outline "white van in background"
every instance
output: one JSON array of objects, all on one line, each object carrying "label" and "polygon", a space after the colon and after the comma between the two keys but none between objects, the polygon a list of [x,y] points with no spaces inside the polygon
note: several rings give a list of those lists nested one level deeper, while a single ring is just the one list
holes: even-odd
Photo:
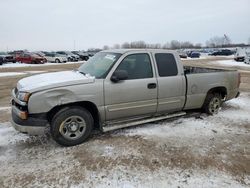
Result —
[{"label": "white van in background", "polygon": [[237,61],[244,61],[247,54],[250,54],[250,47],[238,47],[237,46],[235,55],[234,60]]}]

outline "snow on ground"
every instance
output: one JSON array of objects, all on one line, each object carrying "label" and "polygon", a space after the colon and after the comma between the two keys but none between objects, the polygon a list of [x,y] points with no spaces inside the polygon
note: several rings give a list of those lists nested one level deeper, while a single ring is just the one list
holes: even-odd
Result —
[{"label": "snow on ground", "polygon": [[[112,175],[108,175],[104,172],[94,173],[90,173],[87,175],[91,178],[82,183],[72,186],[73,188],[84,187],[107,188],[107,187],[122,188],[163,188],[167,187],[172,188],[177,188],[181,187],[190,188],[198,187],[207,188],[220,188],[224,187],[231,188],[241,188],[246,187],[235,181],[234,182],[233,178],[224,173],[218,172],[211,169],[207,171],[197,171],[189,172],[185,170],[179,169],[160,169],[152,173],[151,171],[146,169],[136,170],[125,173],[123,173],[129,170],[125,167],[121,167],[116,169],[112,171]],[[98,178],[98,173],[102,173],[102,179]],[[143,174],[143,176],[138,176],[138,174]],[[93,180],[95,181],[93,184]]]},{"label": "snow on ground", "polygon": [[[134,187],[149,188],[154,187],[158,188],[167,187],[202,187],[206,188],[235,187],[250,187],[250,177],[247,171],[248,167],[250,148],[249,144],[250,108],[250,97],[249,93],[243,93],[240,97],[227,102],[218,115],[212,116],[203,115],[199,118],[190,117],[177,119],[172,121],[163,121],[103,134],[98,134],[83,144],[75,147],[65,148],[59,146],[49,137],[31,137],[17,132],[11,127],[9,122],[0,123],[0,184],[4,187],[94,187],[102,188],[115,187],[130,188]],[[242,164],[245,165],[245,171],[235,175],[230,174],[238,171]],[[2,110],[7,109],[3,106]]]},{"label": "snow on ground", "polygon": [[215,61],[210,63],[212,64],[221,65],[230,67],[233,66],[246,67],[250,68],[250,65],[248,64],[243,63],[245,62],[238,62],[234,60],[219,60],[221,61]]},{"label": "snow on ground", "polygon": [[10,110],[11,107],[7,107],[9,106],[5,107],[0,107],[0,112],[3,111],[4,111]]},{"label": "snow on ground", "polygon": [[25,72],[2,72],[1,74],[0,72],[0,77],[9,77],[13,76],[24,75],[28,73]]},{"label": "snow on ground", "polygon": [[[37,67],[44,66],[57,65],[61,65],[61,63],[50,63],[50,62],[43,64],[30,64],[20,63],[16,62],[18,63],[6,63],[0,66],[0,69],[9,68],[24,67]],[[80,61],[76,62],[68,62],[65,64],[79,64],[85,62],[83,61]]]},{"label": "snow on ground", "polygon": [[[146,126],[133,129],[129,129],[124,132],[127,135],[131,136],[140,135],[146,138],[152,138],[152,139],[168,137],[168,138],[175,137],[180,138],[180,142],[183,138],[186,143],[188,137],[192,143],[193,138],[197,138],[207,136],[213,135],[213,130],[219,133],[223,133],[225,131],[223,129],[227,130],[229,128],[224,125],[223,118],[230,122],[250,122],[250,97],[244,96],[244,95],[240,97],[229,101],[226,104],[231,106],[232,109],[228,110],[222,109],[217,115],[211,116],[207,116],[204,114],[200,119],[192,118],[181,118],[173,122],[161,124],[162,123],[153,124],[149,124]],[[212,131],[206,131],[210,129]]]},{"label": "snow on ground", "polygon": [[26,135],[20,134],[16,131],[13,131],[13,127],[10,126],[9,123],[1,123],[0,126],[1,126],[0,129],[1,130],[0,133],[0,147],[3,146],[5,146],[12,143],[16,143],[17,142],[26,140],[29,137]]},{"label": "snow on ground", "polygon": [[48,72],[46,71],[25,71],[23,72],[0,72],[0,77],[9,77],[22,75],[31,74],[38,74]]},{"label": "snow on ground", "polygon": [[198,60],[205,59],[209,59],[213,60],[215,57],[219,57],[223,58],[230,59],[234,58],[234,55],[226,56],[210,56],[206,53],[201,53],[201,54],[200,58],[192,58],[188,57],[185,59],[184,57],[183,60]]}]

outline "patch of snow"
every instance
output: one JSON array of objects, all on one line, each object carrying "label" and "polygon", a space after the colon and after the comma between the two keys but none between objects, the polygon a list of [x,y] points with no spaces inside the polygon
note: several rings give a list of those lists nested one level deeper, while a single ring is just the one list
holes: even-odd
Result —
[{"label": "patch of snow", "polygon": [[[16,62],[18,63],[6,63],[0,66],[0,69],[9,68],[25,67],[37,67],[46,66],[57,65],[61,65],[61,63],[50,63],[50,62],[43,64],[30,64],[20,63]],[[80,64],[84,62],[85,61],[80,61],[76,62],[68,62],[65,64]]]},{"label": "patch of snow", "polygon": [[[250,134],[245,130],[239,127],[232,125],[235,124],[250,124],[250,98],[246,95],[241,95],[239,98],[233,99],[229,101],[224,104],[226,109],[222,108],[222,110],[217,114],[213,116],[208,116],[203,114],[200,119],[192,118],[180,118],[171,122],[167,121],[160,122],[156,124],[152,123],[134,128],[119,131],[115,134],[119,135],[134,136],[140,136],[145,139],[149,139],[159,144],[163,143],[170,143],[177,146],[181,145],[188,146],[192,145],[192,150],[200,150],[197,152],[202,152],[206,151],[206,148],[199,148],[200,142],[209,142],[213,137],[216,131],[217,136],[228,134],[228,131],[233,131],[234,133],[245,134]],[[231,122],[232,126],[227,125],[225,122]],[[231,108],[226,108],[227,106]]]},{"label": "patch of snow", "polygon": [[206,171],[202,170],[189,170],[175,169],[161,168],[155,171],[151,171],[147,169],[130,169],[126,167],[121,166],[114,169],[110,172],[102,171],[95,172],[95,171],[86,171],[85,181],[80,183],[76,185],[71,185],[72,188],[85,187],[105,188],[107,187],[114,188],[112,187],[131,188],[161,188],[166,187],[175,188],[180,187],[191,188],[196,187],[209,188],[213,187],[214,188],[228,187],[229,188],[241,188],[246,187],[241,184],[230,176],[222,172],[216,170],[210,169]]},{"label": "patch of snow", "polygon": [[210,63],[213,64],[220,65],[229,66],[233,66],[246,67],[250,68],[250,65],[246,64],[243,62],[238,62],[234,60],[221,60],[219,61],[215,61]]},{"label": "patch of snow", "polygon": [[25,73],[32,74],[36,74],[48,72],[46,71],[25,71]]},{"label": "patch of snow", "polygon": [[0,111],[7,111],[11,109],[11,107],[0,107]]},{"label": "patch of snow", "polygon": [[2,146],[6,146],[10,144],[15,144],[17,142],[26,140],[28,137],[27,135],[23,134],[22,134],[18,132],[13,128],[9,122],[7,123],[0,123],[0,147]]},{"label": "patch of snow", "polygon": [[0,77],[8,77],[22,75],[28,74],[24,72],[1,72],[0,75]]},{"label": "patch of snow", "polygon": [[30,74],[35,74],[44,73],[48,71],[25,71],[23,72],[0,72],[0,77],[8,77],[21,75]]}]

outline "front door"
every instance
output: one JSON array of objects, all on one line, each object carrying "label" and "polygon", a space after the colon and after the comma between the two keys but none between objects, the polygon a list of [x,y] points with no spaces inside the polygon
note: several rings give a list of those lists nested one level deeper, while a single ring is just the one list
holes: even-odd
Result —
[{"label": "front door", "polygon": [[115,70],[124,70],[128,73],[128,77],[126,80],[120,81],[116,83],[112,82],[108,76],[104,82],[105,102],[106,121],[124,119],[132,117],[136,117],[150,115],[155,114],[157,109],[157,81],[155,76],[150,54],[146,53],[135,53],[126,56],[120,63]]}]

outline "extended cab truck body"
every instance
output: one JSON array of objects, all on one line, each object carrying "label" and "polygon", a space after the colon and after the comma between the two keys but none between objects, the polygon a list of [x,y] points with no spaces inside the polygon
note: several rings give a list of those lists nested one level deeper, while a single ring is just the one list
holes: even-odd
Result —
[{"label": "extended cab truck body", "polygon": [[88,138],[93,128],[99,128],[104,131],[107,131],[130,126],[183,115],[185,114],[185,110],[194,109],[203,109],[206,113],[211,114],[217,113],[223,101],[229,100],[239,95],[239,75],[237,71],[233,71],[212,69],[188,67],[184,68],[177,53],[173,51],[161,50],[125,50],[119,50],[103,51],[98,53],[87,62],[82,65],[78,70],[41,74],[22,79],[18,82],[17,86],[12,92],[12,124],[19,131],[31,134],[39,134],[43,133],[46,125],[50,125],[51,133],[53,137],[59,144],[67,146],[79,144]]}]

